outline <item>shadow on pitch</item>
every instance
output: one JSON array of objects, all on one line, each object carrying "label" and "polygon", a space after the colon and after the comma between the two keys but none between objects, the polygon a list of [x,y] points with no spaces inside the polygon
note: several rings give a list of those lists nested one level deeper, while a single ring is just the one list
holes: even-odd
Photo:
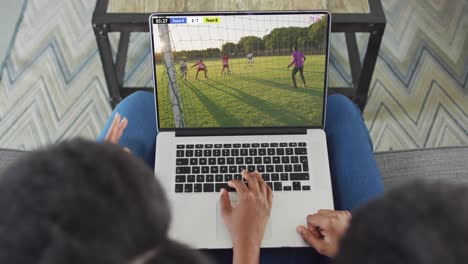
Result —
[{"label": "shadow on pitch", "polygon": [[[269,115],[274,119],[280,122],[287,124],[302,124],[307,121],[303,118],[298,117],[297,113],[293,113],[286,109],[281,108],[274,104],[258,97],[254,96],[236,88],[222,83],[212,79],[209,79],[205,84],[217,90],[227,94],[235,98],[240,102],[245,103],[254,108]],[[220,87],[225,87],[232,90],[237,92],[239,94],[235,94],[219,88]],[[219,87],[209,83],[209,81],[216,83]]]},{"label": "shadow on pitch", "polygon": [[221,107],[219,106],[209,98],[202,92],[192,84],[189,82],[184,82],[187,88],[189,88],[198,98],[208,110],[213,117],[221,126],[229,127],[242,126],[241,121],[231,114],[226,111]]}]

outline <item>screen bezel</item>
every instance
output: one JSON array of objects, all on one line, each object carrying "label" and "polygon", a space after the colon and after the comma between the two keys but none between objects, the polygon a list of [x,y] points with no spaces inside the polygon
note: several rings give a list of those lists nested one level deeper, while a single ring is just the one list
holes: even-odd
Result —
[{"label": "screen bezel", "polygon": [[[153,66],[153,80],[155,99],[156,123],[156,128],[158,132],[171,131],[182,131],[186,134],[195,133],[193,134],[201,135],[205,133],[212,134],[237,134],[236,131],[240,134],[276,134],[282,131],[294,131],[312,129],[324,129],[325,127],[327,95],[328,93],[328,79],[329,57],[331,26],[331,13],[326,10],[314,11],[296,11],[246,11],[224,12],[188,12],[180,13],[168,12],[154,13],[149,16],[149,23],[151,43],[151,54]],[[285,15],[321,15],[327,15],[327,27],[325,62],[325,71],[322,116],[322,121],[320,126],[279,126],[257,127],[204,127],[182,128],[161,128],[159,120],[158,99],[157,91],[156,64],[154,53],[155,53],[155,46],[153,34],[153,17],[162,17],[201,16],[251,15]]]}]

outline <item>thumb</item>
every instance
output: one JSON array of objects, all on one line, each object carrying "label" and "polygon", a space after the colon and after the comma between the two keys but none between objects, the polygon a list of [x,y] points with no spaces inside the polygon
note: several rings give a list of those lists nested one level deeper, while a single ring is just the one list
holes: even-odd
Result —
[{"label": "thumb", "polygon": [[228,192],[224,189],[222,189],[221,192],[220,202],[221,208],[221,212],[223,217],[229,215],[232,209],[231,204],[229,198]]},{"label": "thumb", "polygon": [[297,232],[301,235],[304,241],[314,248],[320,253],[322,253],[321,251],[323,250],[324,242],[325,241],[320,238],[319,238],[312,233],[307,227],[302,226],[298,226],[297,228]]}]

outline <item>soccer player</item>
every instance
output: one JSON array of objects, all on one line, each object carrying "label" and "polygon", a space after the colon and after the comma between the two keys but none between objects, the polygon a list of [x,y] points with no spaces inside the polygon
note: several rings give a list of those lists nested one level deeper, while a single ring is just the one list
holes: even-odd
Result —
[{"label": "soccer player", "polygon": [[188,68],[185,56],[180,63],[179,63],[181,75],[181,80],[183,77],[186,81],[188,73]]},{"label": "soccer player", "polygon": [[248,62],[247,60],[248,64],[252,65],[253,63],[253,53],[249,53],[247,54]]},{"label": "soccer player", "polygon": [[208,70],[205,64],[204,64],[202,59],[200,59],[199,62],[195,63],[191,68],[195,67],[196,65],[197,67],[196,79],[198,80],[198,75],[200,71],[203,71],[205,76],[205,78],[209,78],[207,76],[207,72]]},{"label": "soccer player", "polygon": [[222,61],[223,67],[221,72],[222,76],[225,70],[226,69],[227,69],[227,73],[230,74],[231,70],[230,72],[229,65],[229,59],[228,55],[224,55]]},{"label": "soccer player", "polygon": [[295,88],[297,88],[296,80],[295,76],[299,70],[300,74],[300,75],[304,84],[304,87],[306,87],[306,82],[303,73],[303,66],[306,59],[306,58],[302,52],[298,51],[296,46],[294,46],[293,49],[292,57],[292,61],[288,66],[288,70],[294,63],[294,68],[292,72],[292,78],[294,85]]}]

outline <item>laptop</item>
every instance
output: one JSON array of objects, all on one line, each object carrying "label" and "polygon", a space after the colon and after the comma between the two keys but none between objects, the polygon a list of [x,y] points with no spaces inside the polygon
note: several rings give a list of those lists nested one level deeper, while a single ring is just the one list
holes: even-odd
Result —
[{"label": "laptop", "polygon": [[241,172],[258,170],[273,192],[273,204],[270,217],[261,247],[300,247],[307,246],[295,230],[298,225],[306,225],[306,216],[320,209],[333,209],[332,191],[325,133],[324,134],[331,14],[325,11],[269,12],[159,13],[150,15],[150,24],[158,134],[156,146],[155,174],[163,186],[171,206],[172,220],[169,236],[196,248],[231,248],[232,244],[220,214],[220,190],[228,187],[231,203],[235,206],[238,194],[227,186],[227,182],[233,179],[242,180]]}]

